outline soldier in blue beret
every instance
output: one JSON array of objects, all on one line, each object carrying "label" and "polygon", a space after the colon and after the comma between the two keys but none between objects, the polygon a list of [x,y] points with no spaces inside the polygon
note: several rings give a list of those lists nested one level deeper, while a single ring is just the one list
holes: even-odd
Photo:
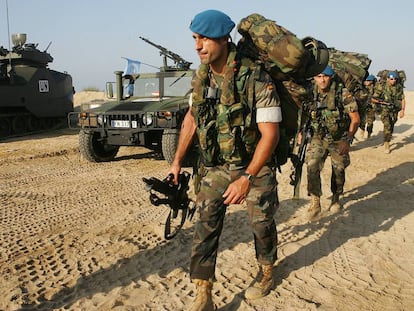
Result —
[{"label": "soldier in blue beret", "polygon": [[256,299],[266,296],[273,287],[273,265],[277,258],[277,234],[275,222],[273,217],[279,203],[277,193],[276,171],[272,156],[279,139],[279,124],[282,119],[280,100],[273,82],[269,75],[249,59],[239,56],[235,44],[231,42],[230,33],[236,25],[225,13],[215,10],[207,10],[196,15],[191,22],[190,27],[201,64],[193,78],[190,108],[184,119],[174,160],[168,172],[173,174],[175,183],[181,168],[181,163],[194,138],[197,137],[202,165],[197,170],[201,181],[195,188],[197,194],[196,203],[199,215],[195,228],[190,265],[190,277],[197,287],[197,295],[194,303],[190,310],[215,310],[211,292],[215,278],[215,270],[219,241],[222,230],[227,207],[231,204],[244,204],[247,210],[255,244],[256,256],[262,273],[256,283],[246,290],[246,299]]},{"label": "soldier in blue beret", "polygon": [[307,216],[309,220],[314,220],[319,218],[322,210],[320,198],[322,194],[321,177],[321,172],[329,155],[330,157],[332,170],[331,179],[331,188],[332,196],[329,211],[334,212],[338,212],[342,207],[340,200],[344,190],[345,178],[345,169],[350,165],[350,158],[349,154],[354,135],[358,128],[360,120],[357,102],[348,89],[345,88],[342,83],[335,74],[334,70],[328,65],[322,72],[314,77],[314,98],[315,104],[309,106],[308,111],[303,110],[302,119],[310,119],[313,134],[306,151],[305,161],[307,165],[307,179],[308,183],[307,187],[308,193],[311,197],[311,202],[307,211]]}]

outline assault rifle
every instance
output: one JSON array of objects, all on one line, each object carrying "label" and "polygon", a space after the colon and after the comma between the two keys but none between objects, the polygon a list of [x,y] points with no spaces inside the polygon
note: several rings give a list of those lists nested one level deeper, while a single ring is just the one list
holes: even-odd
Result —
[{"label": "assault rifle", "polygon": [[[147,184],[147,189],[150,193],[150,200],[153,205],[158,206],[163,204],[170,206],[170,212],[166,220],[164,234],[165,239],[169,240],[176,236],[181,229],[186,219],[192,220],[195,210],[195,204],[188,196],[187,192],[189,189],[189,182],[191,175],[185,171],[178,176],[178,185],[172,184],[173,175],[171,174],[163,180],[160,180],[154,177],[147,178],[143,178],[143,181]],[[171,224],[173,220],[178,220],[178,223]],[[159,194],[165,195],[163,197],[157,196]]]},{"label": "assault rifle", "polygon": [[293,199],[299,199],[300,195],[300,186],[302,171],[303,164],[304,164],[307,146],[311,139],[313,135],[313,130],[311,126],[310,118],[308,118],[301,132],[301,141],[298,150],[297,154],[292,154],[290,155],[292,163],[294,168],[290,176],[290,184],[294,186],[294,192]]},{"label": "assault rifle", "polygon": [[[160,55],[163,56],[164,71],[189,70],[190,67],[192,63],[185,60],[182,57],[175,53],[159,45],[152,42],[148,39],[144,38],[140,36],[139,38],[160,50]],[[169,58],[175,62],[176,66],[177,67],[168,66],[167,63],[167,58]]]},{"label": "assault rifle", "polygon": [[386,102],[383,100],[377,99],[378,101],[376,104],[388,106],[395,106],[395,104],[391,102]]}]

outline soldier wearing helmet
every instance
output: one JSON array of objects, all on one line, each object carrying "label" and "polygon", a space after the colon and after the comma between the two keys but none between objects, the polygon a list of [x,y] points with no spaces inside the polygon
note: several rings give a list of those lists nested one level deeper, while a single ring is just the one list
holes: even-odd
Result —
[{"label": "soldier wearing helmet", "polygon": [[[198,170],[201,178],[196,201],[200,219],[196,222],[190,264],[190,277],[197,287],[197,295],[191,310],[214,310],[211,292],[215,275],[215,268],[219,242],[227,207],[231,204],[245,204],[253,232],[256,254],[263,276],[256,285],[247,289],[245,298],[254,299],[267,295],[273,287],[272,267],[277,258],[277,235],[275,222],[273,216],[279,203],[277,194],[275,168],[271,159],[279,139],[279,124],[282,119],[280,101],[274,84],[269,75],[248,59],[240,59],[236,47],[230,40],[230,33],[235,25],[228,15],[216,10],[207,10],[196,15],[190,25],[197,53],[201,63],[192,82],[191,106],[183,122],[175,158],[169,170],[174,176],[175,182],[181,169],[181,162],[193,139],[197,137],[201,156],[202,168]],[[238,90],[243,90],[244,94],[234,89],[236,80]]]}]

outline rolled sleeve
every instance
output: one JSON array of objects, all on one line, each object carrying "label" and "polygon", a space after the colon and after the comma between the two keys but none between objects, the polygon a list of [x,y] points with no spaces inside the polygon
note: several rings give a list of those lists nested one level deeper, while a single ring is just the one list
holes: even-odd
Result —
[{"label": "rolled sleeve", "polygon": [[273,82],[268,74],[262,71],[260,79],[256,83],[256,114],[256,123],[273,122],[282,122],[282,116],[280,99],[277,93],[276,88]]}]

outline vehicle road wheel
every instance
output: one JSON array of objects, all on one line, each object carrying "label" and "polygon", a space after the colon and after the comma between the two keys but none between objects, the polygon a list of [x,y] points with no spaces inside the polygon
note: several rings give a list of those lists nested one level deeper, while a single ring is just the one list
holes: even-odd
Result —
[{"label": "vehicle road wheel", "polygon": [[33,116],[29,116],[28,121],[28,130],[31,131],[37,131],[41,129],[41,123],[40,119],[32,115]]},{"label": "vehicle road wheel", "polygon": [[15,134],[21,134],[26,132],[27,130],[27,121],[25,116],[15,116],[12,120],[12,129]]},{"label": "vehicle road wheel", "polygon": [[9,119],[5,117],[0,117],[0,138],[2,138],[6,137],[10,135],[12,130],[11,123]]},{"label": "vehicle road wheel", "polygon": [[162,137],[162,153],[165,160],[170,164],[173,162],[178,142],[179,136],[179,131],[176,129],[164,129]]},{"label": "vehicle road wheel", "polygon": [[79,137],[79,148],[81,153],[84,158],[91,162],[106,162],[110,161],[114,159],[119,150],[119,146],[115,146],[106,144],[99,140],[100,136],[99,132],[95,132],[87,130],[80,130]]},{"label": "vehicle road wheel", "polygon": [[[178,143],[179,137],[179,129],[164,129],[162,137],[162,153],[165,160],[170,164],[173,162]],[[197,160],[197,153],[195,150],[194,146],[191,146],[184,159],[181,167],[192,167],[195,160]]]}]

